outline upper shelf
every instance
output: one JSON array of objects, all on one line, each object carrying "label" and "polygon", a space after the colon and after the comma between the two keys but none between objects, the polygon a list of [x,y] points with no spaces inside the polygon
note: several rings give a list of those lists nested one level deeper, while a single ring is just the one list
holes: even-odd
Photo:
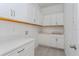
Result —
[{"label": "upper shelf", "polygon": [[6,21],[19,23],[31,25],[35,26],[44,27],[64,27],[64,25],[42,25],[30,23],[19,20],[13,19],[2,17],[0,17],[0,20]]}]

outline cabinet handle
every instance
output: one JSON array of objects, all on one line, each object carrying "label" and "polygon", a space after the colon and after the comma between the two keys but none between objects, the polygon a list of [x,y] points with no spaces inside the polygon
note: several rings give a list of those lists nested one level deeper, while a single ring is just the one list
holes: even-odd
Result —
[{"label": "cabinet handle", "polygon": [[25,35],[28,35],[28,31],[25,31]]},{"label": "cabinet handle", "polygon": [[74,25],[74,21],[73,19],[73,23]]},{"label": "cabinet handle", "polygon": [[13,9],[13,16],[15,16],[15,11]]},{"label": "cabinet handle", "polygon": [[58,39],[55,40],[58,41]]},{"label": "cabinet handle", "polygon": [[71,45],[70,48],[72,48],[76,50],[77,49],[75,45]]},{"label": "cabinet handle", "polygon": [[13,13],[11,8],[10,10],[10,14],[12,17],[12,13]]},{"label": "cabinet handle", "polygon": [[14,12],[14,17],[15,15],[15,10]]},{"label": "cabinet handle", "polygon": [[56,20],[56,24],[57,26],[57,22]]},{"label": "cabinet handle", "polygon": [[34,21],[35,22],[36,22],[35,18]]},{"label": "cabinet handle", "polygon": [[19,53],[25,50],[23,49],[17,52],[18,53]]}]

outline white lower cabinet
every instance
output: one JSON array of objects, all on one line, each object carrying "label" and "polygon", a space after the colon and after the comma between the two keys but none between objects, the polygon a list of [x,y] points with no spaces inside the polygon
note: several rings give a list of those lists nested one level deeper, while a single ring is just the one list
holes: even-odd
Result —
[{"label": "white lower cabinet", "polygon": [[14,51],[10,53],[5,56],[18,56],[20,55],[16,52],[18,51]]},{"label": "white lower cabinet", "polygon": [[[51,46],[55,46],[56,45],[55,41],[56,43],[54,36],[52,39],[52,35],[48,35],[40,34],[39,37],[39,44],[42,45]],[[51,40],[50,41],[50,39],[51,39]]]},{"label": "white lower cabinet", "polygon": [[56,47],[56,37],[54,37],[52,36],[49,40],[48,38],[49,42],[48,41],[49,45],[49,46],[54,47]]},{"label": "white lower cabinet", "polygon": [[64,36],[60,35],[50,35],[44,34],[40,34],[39,37],[39,44],[42,45],[43,45],[56,48],[64,49]]},{"label": "white lower cabinet", "polygon": [[31,43],[28,43],[12,51],[6,54],[6,56],[34,56],[34,42],[29,42]]},{"label": "white lower cabinet", "polygon": [[62,37],[61,39],[60,37],[56,39],[57,41],[56,40],[57,44],[56,43],[57,47],[58,48],[64,49],[64,38]]}]

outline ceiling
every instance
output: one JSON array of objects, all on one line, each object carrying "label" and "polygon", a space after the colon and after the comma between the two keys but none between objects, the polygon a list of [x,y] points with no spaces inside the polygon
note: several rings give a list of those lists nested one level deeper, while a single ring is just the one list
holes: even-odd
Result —
[{"label": "ceiling", "polygon": [[40,8],[49,7],[47,6],[52,6],[62,4],[64,3],[39,3]]}]

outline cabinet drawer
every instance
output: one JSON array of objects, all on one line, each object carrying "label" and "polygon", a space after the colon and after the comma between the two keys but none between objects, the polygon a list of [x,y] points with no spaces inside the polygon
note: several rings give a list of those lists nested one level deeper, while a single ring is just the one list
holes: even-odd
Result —
[{"label": "cabinet drawer", "polygon": [[31,43],[25,44],[22,46],[6,54],[6,56],[28,56],[30,52],[31,53],[32,53],[33,56],[34,54],[34,42],[29,42]]},{"label": "cabinet drawer", "polygon": [[60,36],[62,37],[58,37],[56,41],[57,43],[57,48],[65,49],[64,48],[64,37]]},{"label": "cabinet drawer", "polygon": [[54,47],[56,47],[56,38],[51,38],[49,42],[49,46]]},{"label": "cabinet drawer", "polygon": [[[32,55],[33,57],[34,53],[34,46],[33,45],[29,47],[25,47],[25,49],[19,53],[19,56],[27,56]],[[30,54],[31,53],[33,54]]]},{"label": "cabinet drawer", "polygon": [[4,56],[19,56],[19,53],[18,55],[17,50],[16,50],[14,51],[13,51],[9,53],[6,55]]},{"label": "cabinet drawer", "polygon": [[34,56],[34,48],[32,47],[29,48],[24,50],[23,54],[20,54],[20,56]]}]

